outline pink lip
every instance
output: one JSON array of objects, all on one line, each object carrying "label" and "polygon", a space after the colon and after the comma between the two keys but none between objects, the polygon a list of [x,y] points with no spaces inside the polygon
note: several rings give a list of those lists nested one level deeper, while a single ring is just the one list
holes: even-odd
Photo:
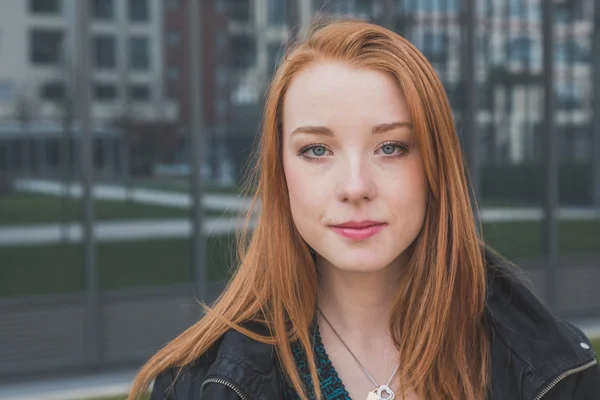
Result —
[{"label": "pink lip", "polygon": [[331,227],[334,231],[342,236],[352,239],[357,240],[363,240],[369,238],[373,236],[379,232],[384,228],[386,224],[384,223],[372,221],[365,221],[355,222],[351,221],[343,224],[332,226]]}]

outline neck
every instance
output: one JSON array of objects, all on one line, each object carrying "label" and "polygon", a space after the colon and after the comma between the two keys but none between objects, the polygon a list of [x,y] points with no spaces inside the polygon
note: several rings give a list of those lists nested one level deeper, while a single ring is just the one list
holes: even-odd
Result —
[{"label": "neck", "polygon": [[346,336],[354,337],[360,342],[376,339],[372,333],[377,332],[388,334],[389,326],[389,314],[396,295],[399,273],[399,268],[390,266],[380,271],[365,273],[343,271],[331,265],[323,259],[317,259],[320,267],[319,290],[318,306],[338,332],[345,332]]}]

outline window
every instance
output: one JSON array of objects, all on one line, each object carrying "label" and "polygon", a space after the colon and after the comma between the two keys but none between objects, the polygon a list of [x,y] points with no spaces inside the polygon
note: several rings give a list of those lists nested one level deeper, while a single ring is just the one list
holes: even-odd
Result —
[{"label": "window", "polygon": [[526,0],[509,0],[508,5],[508,12],[509,16],[514,17],[521,17],[523,18],[527,16],[527,11],[526,9],[527,7],[525,3]]},{"label": "window", "polygon": [[562,109],[569,110],[573,110],[578,109],[582,107],[583,99],[583,95],[580,86],[573,82],[562,82],[556,84],[557,106]]},{"label": "window", "polygon": [[231,56],[232,66],[237,69],[246,69],[255,65],[256,61],[256,44],[254,38],[246,36],[238,36],[231,36]]},{"label": "window", "polygon": [[217,50],[219,50],[227,48],[228,43],[227,42],[227,36],[223,31],[219,30],[215,33],[215,41]]},{"label": "window", "polygon": [[216,100],[216,114],[218,119],[221,120],[225,119],[227,110],[227,104],[226,100],[221,97]]},{"label": "window", "polygon": [[559,64],[571,64],[580,62],[585,63],[589,62],[589,51],[586,50],[581,43],[571,40],[569,41],[555,44],[555,62]]},{"label": "window", "polygon": [[223,13],[226,12],[227,9],[226,0],[216,0],[215,8],[217,12]]},{"label": "window", "polygon": [[169,30],[167,34],[167,43],[170,45],[175,45],[179,44],[180,40],[180,36],[179,32],[173,30]]},{"label": "window", "polygon": [[98,101],[112,101],[116,99],[117,95],[117,90],[116,85],[112,84],[103,83],[99,83],[94,86],[94,98]]},{"label": "window", "polygon": [[179,8],[180,4],[180,0],[167,0],[167,5],[168,9],[173,10],[175,10]]},{"label": "window", "polygon": [[454,12],[458,12],[460,7],[459,4],[459,0],[446,0],[445,3],[447,3],[443,5],[443,10],[445,11]]},{"label": "window", "polygon": [[52,101],[56,101],[61,100],[65,98],[65,92],[66,94],[65,85],[61,82],[49,82],[42,85],[41,90],[40,97],[45,100]]},{"label": "window", "polygon": [[524,37],[520,37],[512,40],[510,44],[510,52],[509,59],[510,61],[526,63],[528,64],[531,63],[532,57],[532,53],[533,43],[531,39]]},{"label": "window", "polygon": [[574,20],[574,11],[572,3],[566,3],[564,4],[557,4],[554,17],[556,23],[568,23]]},{"label": "window", "polygon": [[173,80],[177,80],[178,79],[180,75],[180,71],[178,67],[169,67],[167,71],[167,75],[169,79]]},{"label": "window", "polygon": [[57,14],[61,12],[61,0],[30,0],[29,4],[30,8],[30,12],[36,14]]},{"label": "window", "polygon": [[130,46],[129,50],[130,58],[130,68],[134,70],[142,71],[146,71],[150,69],[149,41],[147,37],[143,37],[134,37],[130,38]]},{"label": "window", "polygon": [[115,5],[114,0],[93,0],[93,15],[95,19],[100,20],[113,20],[115,13]]},{"label": "window", "polygon": [[62,50],[64,34],[61,30],[43,29],[33,29],[30,33],[30,60],[32,64],[39,65],[58,65],[62,58]]},{"label": "window", "polygon": [[149,19],[149,9],[147,0],[129,0],[129,17],[130,21],[135,22],[147,22]]},{"label": "window", "polygon": [[229,14],[232,19],[236,21],[245,22],[249,22],[251,18],[250,0],[229,0]]},{"label": "window", "polygon": [[129,98],[133,101],[148,101],[150,98],[150,88],[146,85],[137,84],[135,85],[131,85],[129,88]]},{"label": "window", "polygon": [[481,14],[486,15],[488,15],[493,12],[492,0],[485,0],[482,2],[481,13]]},{"label": "window", "polygon": [[[446,0],[441,2],[429,0],[430,1],[413,1],[397,2],[399,11],[405,13],[426,12],[424,13],[445,12],[456,12],[459,8],[459,0]],[[368,12],[367,8],[370,4],[369,2],[361,1],[363,12]]]},{"label": "window", "polygon": [[448,35],[444,33],[439,33],[425,32],[423,40],[423,51],[427,58],[432,62],[445,62],[447,59]]},{"label": "window", "polygon": [[12,101],[13,97],[13,86],[12,82],[8,81],[0,81],[0,102],[5,101]]},{"label": "window", "polygon": [[227,75],[228,77],[227,71],[225,66],[217,66],[216,71],[216,80],[219,88],[220,87],[226,87],[227,83]]},{"label": "window", "polygon": [[94,53],[95,65],[97,68],[108,69],[113,69],[116,67],[116,63],[115,46],[116,42],[114,37],[109,35],[99,35],[94,38]]},{"label": "window", "polygon": [[268,0],[268,6],[267,4],[268,10],[268,23],[271,25],[283,25],[285,22],[286,12],[286,2],[279,0]]}]

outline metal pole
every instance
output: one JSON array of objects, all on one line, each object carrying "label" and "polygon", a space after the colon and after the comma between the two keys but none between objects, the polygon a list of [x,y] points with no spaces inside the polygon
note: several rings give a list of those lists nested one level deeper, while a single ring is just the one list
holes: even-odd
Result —
[{"label": "metal pole", "polygon": [[7,153],[6,152],[7,171],[11,179],[17,170],[15,157],[16,151],[16,146],[17,140],[11,139],[10,140],[10,136],[6,143]]},{"label": "metal pole", "polygon": [[63,128],[64,132],[60,139],[59,150],[59,169],[63,184],[62,194],[60,197],[60,216],[61,238],[61,242],[66,242],[67,238],[67,230],[68,218],[67,214],[69,197],[69,192],[68,185],[70,185],[68,178],[68,170],[70,163],[70,147],[68,141],[71,139],[67,135],[66,130],[71,128],[65,125]]},{"label": "metal pole", "polygon": [[491,154],[488,156],[487,161],[495,164],[498,159],[497,140],[497,115],[496,92],[497,83],[496,78],[495,65],[493,59],[494,50],[493,43],[493,38],[501,33],[496,31],[494,21],[496,20],[495,5],[490,3],[488,13],[486,16],[491,25],[489,29],[486,33],[487,61],[486,65],[487,71],[487,76],[489,91],[487,95],[489,99],[490,125],[489,133],[490,135]]},{"label": "metal pole", "polygon": [[[121,162],[121,179],[126,190],[126,196],[129,201],[133,200],[134,184],[134,178],[132,174],[130,162],[131,139],[133,120],[131,101],[129,91],[129,61],[128,56],[130,49],[129,41],[126,39],[120,47],[118,72],[120,83],[124,89],[121,91],[122,109],[119,119],[119,125],[118,130],[121,136],[122,150],[120,162]],[[129,38],[129,22],[127,17],[127,13],[122,12],[119,18],[118,27],[119,34],[124,38]]]},{"label": "metal pole", "polygon": [[43,177],[44,175],[51,174],[50,168],[48,164],[48,159],[47,155],[48,151],[47,149],[48,145],[48,140],[42,137],[42,138],[37,139],[36,144],[36,155],[37,161],[38,175]]},{"label": "metal pole", "polygon": [[92,196],[93,164],[93,153],[92,149],[93,143],[90,120],[90,61],[89,38],[89,1],[76,1],[76,10],[77,69],[78,73],[76,111],[79,124],[80,164],[83,193],[83,236],[86,298],[86,323],[85,327],[86,339],[85,344],[86,358],[89,363],[96,363],[100,358],[101,352],[99,339],[101,326],[100,321],[98,283],[97,277],[95,239],[93,230],[94,216],[94,206]]},{"label": "metal pole", "polygon": [[190,154],[192,170],[191,174],[192,218],[192,276],[196,297],[202,300],[207,298],[207,276],[204,258],[203,213],[202,205],[203,191],[203,184],[201,174],[201,168],[203,160],[204,142],[204,111],[202,94],[203,74],[201,59],[202,33],[203,25],[201,15],[202,10],[199,1],[190,0],[188,14],[189,29],[190,78],[190,101],[191,109],[190,132],[191,150]]},{"label": "metal pole", "polygon": [[463,64],[463,79],[465,83],[466,96],[464,113],[461,116],[462,124],[465,136],[465,144],[467,163],[472,183],[472,192],[473,198],[479,200],[480,196],[480,177],[478,153],[478,147],[477,112],[478,112],[477,99],[476,64],[476,50],[475,46],[476,32],[476,19],[477,13],[475,0],[464,0],[465,26],[465,34],[463,35],[465,42],[465,48]]},{"label": "metal pole", "polygon": [[556,274],[559,253],[558,208],[558,172],[557,139],[554,117],[555,113],[554,88],[554,67],[553,63],[554,53],[554,34],[553,30],[554,20],[554,1],[543,1],[543,59],[544,71],[543,75],[544,89],[544,112],[545,154],[545,218],[542,225],[542,250],[546,258],[547,267],[546,282],[546,302],[551,309],[556,309]]},{"label": "metal pole", "polygon": [[600,210],[600,120],[600,5],[596,1],[594,12],[594,26],[592,54],[593,60],[592,76],[593,84],[593,101],[592,124],[591,128],[592,150],[591,154],[592,166],[593,182],[592,186],[593,190],[593,203],[595,207]]}]

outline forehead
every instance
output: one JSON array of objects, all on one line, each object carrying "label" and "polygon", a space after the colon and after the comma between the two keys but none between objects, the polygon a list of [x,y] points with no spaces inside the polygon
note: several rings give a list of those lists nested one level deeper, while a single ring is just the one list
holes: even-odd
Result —
[{"label": "forehead", "polygon": [[341,62],[319,62],[297,73],[292,80],[284,98],[283,107],[283,120],[285,133],[300,124],[346,125],[360,123],[379,124],[383,122],[390,122],[399,120],[411,122],[406,101],[395,78],[390,74],[374,69],[360,68]]}]

